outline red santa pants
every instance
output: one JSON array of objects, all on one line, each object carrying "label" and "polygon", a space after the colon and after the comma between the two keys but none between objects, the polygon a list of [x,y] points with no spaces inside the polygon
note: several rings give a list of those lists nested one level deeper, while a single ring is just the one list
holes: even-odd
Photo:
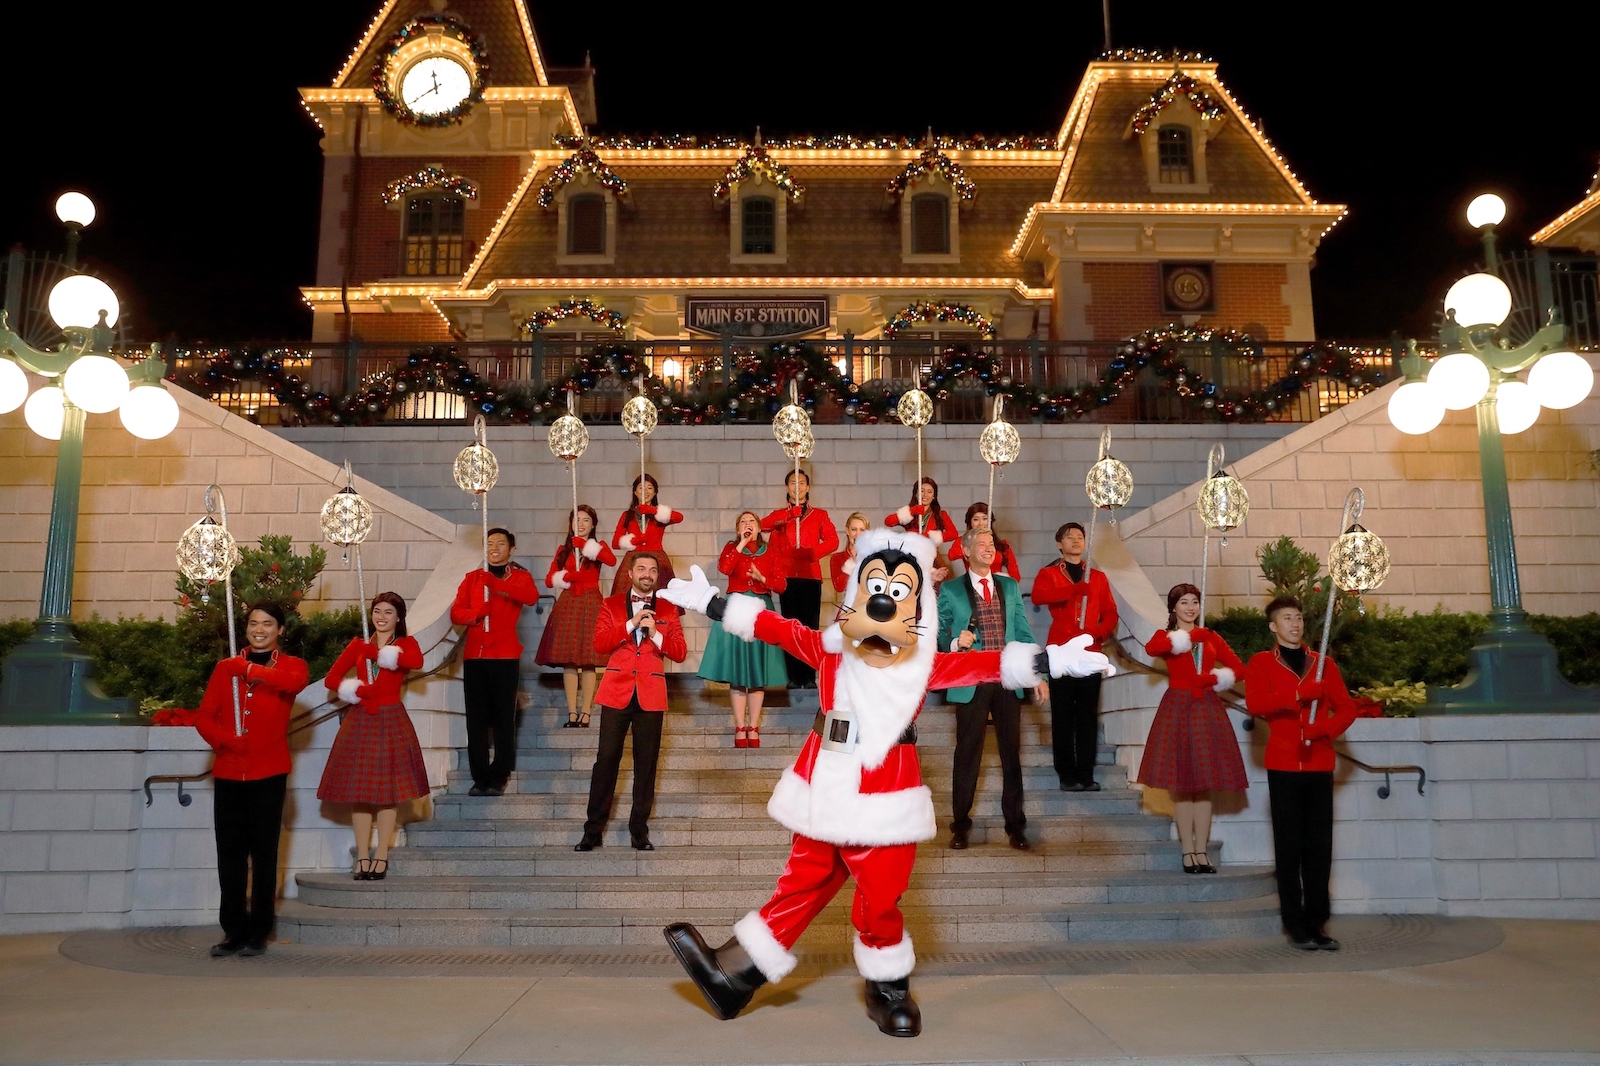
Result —
[{"label": "red santa pants", "polygon": [[904,919],[898,903],[907,889],[915,858],[916,844],[904,844],[869,847],[840,846],[795,834],[791,854],[771,898],[758,913],[783,948],[790,950],[816,915],[830,902],[849,876],[856,880],[851,917],[862,944],[875,950],[899,945],[904,935]]}]

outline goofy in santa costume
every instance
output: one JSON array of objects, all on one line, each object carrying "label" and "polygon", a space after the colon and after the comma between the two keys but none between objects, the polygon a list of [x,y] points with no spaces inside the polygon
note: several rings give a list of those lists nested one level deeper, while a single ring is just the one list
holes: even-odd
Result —
[{"label": "goofy in santa costume", "polygon": [[692,581],[675,580],[658,596],[714,618],[729,634],[778,646],[818,670],[821,710],[792,767],[785,771],[768,804],[768,814],[795,834],[789,859],[769,902],[736,923],[730,941],[712,951],[692,924],[676,923],[664,928],[667,941],[716,1014],[725,1020],[735,1017],[763,984],[783,978],[798,964],[790,949],[851,875],[857,883],[850,917],[857,931],[853,955],[866,984],[867,1014],[885,1034],[911,1038],[921,1031],[920,1013],[907,984],[916,959],[899,904],[911,876],[917,842],[933,838],[937,831],[931,792],[921,781],[914,722],[929,691],[998,681],[1009,688],[1032,688],[1045,674],[1081,676],[1112,669],[1104,655],[1085,651],[1089,636],[1043,651],[1036,645],[1014,642],[999,650],[953,654],[936,652],[937,609],[932,577],[937,548],[926,536],[877,528],[860,534],[856,542],[858,565],[839,608],[839,621],[821,633],[766,609],[754,596],[718,594],[695,565]]}]

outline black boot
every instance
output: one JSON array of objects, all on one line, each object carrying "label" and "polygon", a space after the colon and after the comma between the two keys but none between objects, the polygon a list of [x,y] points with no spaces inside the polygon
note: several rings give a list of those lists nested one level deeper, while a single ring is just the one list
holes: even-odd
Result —
[{"label": "black boot", "polygon": [[878,982],[866,979],[865,986],[867,1014],[883,1033],[897,1037],[914,1037],[920,1034],[921,1026],[920,1009],[910,995],[908,977],[893,981]]},{"label": "black boot", "polygon": [[679,961],[704,996],[714,1013],[722,1020],[732,1019],[742,1011],[766,979],[736,939],[731,939],[713,953],[694,926],[688,923],[675,923],[663,928],[664,936]]}]

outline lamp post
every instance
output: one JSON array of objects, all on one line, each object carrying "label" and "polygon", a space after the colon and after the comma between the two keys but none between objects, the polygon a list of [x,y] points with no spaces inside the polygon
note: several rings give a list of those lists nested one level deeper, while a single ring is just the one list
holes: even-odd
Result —
[{"label": "lamp post", "polygon": [[[156,439],[170,433],[178,421],[178,407],[161,382],[166,369],[154,346],[148,358],[127,367],[109,356],[111,332],[120,310],[115,293],[100,278],[72,273],[58,281],[48,296],[49,313],[63,332],[63,341],[54,352],[35,349],[14,333],[0,311],[0,414],[22,407],[29,426],[43,438],[59,441],[39,614],[34,634],[6,656],[0,688],[0,724],[112,724],[137,718],[130,700],[105,697],[92,683],[92,658],[71,635],[71,608],[86,414],[119,410],[124,427],[137,438]],[[83,194],[68,193],[58,201],[57,214],[68,228],[69,262],[75,259],[78,232],[94,219],[94,205]],[[28,396],[27,370],[50,381]]]},{"label": "lamp post", "polygon": [[[1513,308],[1510,290],[1499,277],[1494,228],[1504,219],[1505,205],[1499,197],[1487,193],[1472,200],[1467,219],[1482,235],[1487,272],[1470,274],[1454,283],[1445,299],[1446,318],[1438,339],[1445,353],[1423,377],[1423,364],[1412,343],[1402,366],[1408,381],[1390,398],[1389,417],[1405,433],[1423,434],[1438,426],[1446,410],[1475,408],[1484,506],[1491,604],[1489,629],[1472,649],[1469,673],[1460,685],[1431,689],[1424,713],[1551,713],[1600,711],[1600,693],[1575,687],[1559,674],[1555,647],[1528,626],[1522,605],[1502,436],[1523,432],[1536,421],[1541,407],[1563,409],[1580,403],[1592,390],[1594,374],[1586,359],[1565,348],[1565,329],[1552,307],[1547,324],[1521,345],[1513,345],[1498,332]],[[1528,370],[1526,382],[1517,375]]]}]

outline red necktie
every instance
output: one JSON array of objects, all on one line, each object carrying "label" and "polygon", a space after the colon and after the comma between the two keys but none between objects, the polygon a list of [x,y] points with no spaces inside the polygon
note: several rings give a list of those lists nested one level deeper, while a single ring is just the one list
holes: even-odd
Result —
[{"label": "red necktie", "polygon": [[983,593],[984,602],[990,602],[991,599],[989,585],[989,579],[986,577],[980,577],[980,583]]}]

